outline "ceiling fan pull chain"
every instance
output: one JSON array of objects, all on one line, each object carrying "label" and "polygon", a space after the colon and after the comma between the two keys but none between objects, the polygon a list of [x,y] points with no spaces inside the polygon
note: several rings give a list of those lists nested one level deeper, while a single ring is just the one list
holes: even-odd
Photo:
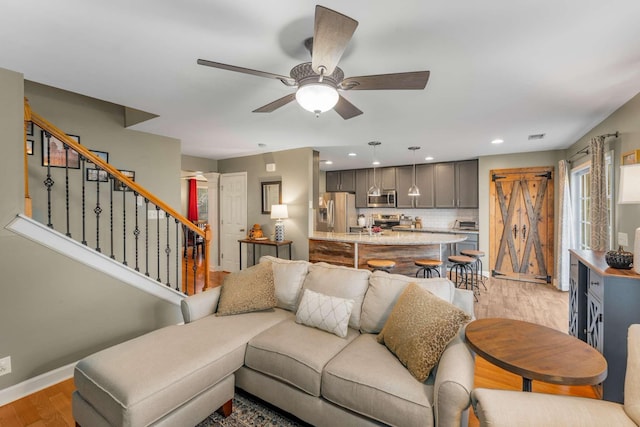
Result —
[{"label": "ceiling fan pull chain", "polygon": [[327,70],[328,69],[324,66],[320,66],[319,69],[319,78],[318,82],[321,83],[323,82],[324,76]]}]

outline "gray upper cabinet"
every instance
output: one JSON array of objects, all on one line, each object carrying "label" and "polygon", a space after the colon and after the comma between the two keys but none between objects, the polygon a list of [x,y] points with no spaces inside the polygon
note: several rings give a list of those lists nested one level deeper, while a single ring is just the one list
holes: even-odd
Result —
[{"label": "gray upper cabinet", "polygon": [[397,195],[396,193],[397,207],[400,208],[414,208],[414,201],[415,197],[408,196],[409,187],[413,184],[413,166],[402,166],[395,168],[396,174],[396,187]]},{"label": "gray upper cabinet", "polygon": [[356,208],[367,208],[367,197],[368,189],[371,187],[373,179],[371,169],[359,169],[355,171],[356,186],[355,184],[356,202]]},{"label": "gray upper cabinet", "polygon": [[416,184],[420,191],[420,196],[415,198],[414,206],[417,208],[431,208],[435,207],[435,164],[421,164],[416,166]]},{"label": "gray upper cabinet", "polygon": [[436,183],[435,194],[435,208],[456,208],[455,179],[456,174],[455,171],[455,163],[439,163],[435,165],[435,179]]},{"label": "gray upper cabinet", "polygon": [[456,162],[456,185],[457,207],[462,208],[478,208],[478,163],[475,159],[470,161]]},{"label": "gray upper cabinet", "polygon": [[349,192],[354,193],[356,189],[355,170],[345,170],[341,171],[326,171],[326,192]]},{"label": "gray upper cabinet", "polygon": [[383,168],[377,169],[381,176],[377,178],[380,179],[380,186],[382,190],[396,190],[396,167],[385,167]]},{"label": "gray upper cabinet", "polygon": [[476,160],[435,164],[435,176],[436,187],[435,191],[436,197],[435,207],[440,208],[478,208],[478,166]]}]

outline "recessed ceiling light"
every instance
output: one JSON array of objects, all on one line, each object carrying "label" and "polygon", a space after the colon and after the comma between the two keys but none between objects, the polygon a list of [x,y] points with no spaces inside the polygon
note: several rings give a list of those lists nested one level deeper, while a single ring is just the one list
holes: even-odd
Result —
[{"label": "recessed ceiling light", "polygon": [[349,152],[351,153],[348,153],[348,156],[354,157],[357,156],[357,153],[353,152]]},{"label": "recessed ceiling light", "polygon": [[500,144],[504,142],[504,140],[502,139],[495,139],[490,142],[493,144]]},{"label": "recessed ceiling light", "polygon": [[323,162],[328,165],[330,165],[334,163],[330,160],[327,160]]},{"label": "recessed ceiling light", "polygon": [[425,157],[426,162],[427,161],[431,161],[434,160],[434,157],[430,156],[429,156]]},{"label": "recessed ceiling light", "polygon": [[378,161],[373,161],[373,163],[371,164],[378,166],[376,165],[380,165],[380,162]]}]

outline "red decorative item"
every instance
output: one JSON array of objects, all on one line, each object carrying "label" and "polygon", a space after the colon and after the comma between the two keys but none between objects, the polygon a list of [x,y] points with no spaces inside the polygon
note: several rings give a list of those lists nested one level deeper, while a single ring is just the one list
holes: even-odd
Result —
[{"label": "red decorative item", "polygon": [[198,206],[197,183],[196,179],[188,179],[189,186],[188,197],[188,213],[187,218],[193,222],[198,221],[199,217],[198,216]]}]

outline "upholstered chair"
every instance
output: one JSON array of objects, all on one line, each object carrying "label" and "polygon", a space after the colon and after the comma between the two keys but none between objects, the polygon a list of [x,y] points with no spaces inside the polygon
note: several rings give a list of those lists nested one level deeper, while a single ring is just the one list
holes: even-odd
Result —
[{"label": "upholstered chair", "polygon": [[472,403],[481,426],[502,427],[521,426],[559,427],[584,426],[640,426],[640,325],[631,325],[628,331],[628,343],[627,366],[625,377],[624,404],[588,398],[537,393],[487,389],[477,389],[472,392]]}]

